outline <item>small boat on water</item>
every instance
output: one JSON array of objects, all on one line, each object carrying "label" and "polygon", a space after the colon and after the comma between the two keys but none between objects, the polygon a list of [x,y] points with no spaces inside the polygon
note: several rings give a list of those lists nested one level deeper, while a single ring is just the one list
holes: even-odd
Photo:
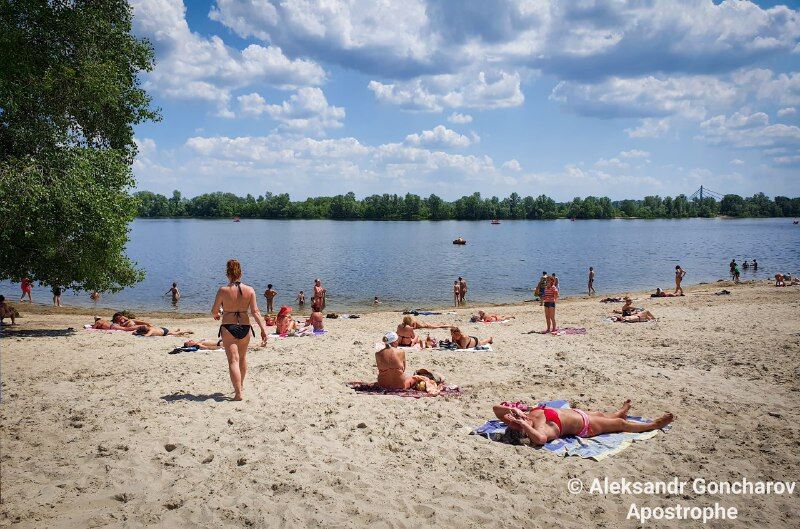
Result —
[{"label": "small boat on water", "polygon": [[466,240],[461,237],[460,237],[452,241],[452,243],[455,245],[464,245],[466,244]]},{"label": "small boat on water", "polygon": [[499,225],[500,223],[501,222],[497,219],[495,219],[491,221],[491,224],[494,225]]},{"label": "small boat on water", "polygon": [[239,216],[235,216],[233,219],[234,222],[240,222],[240,218]]}]

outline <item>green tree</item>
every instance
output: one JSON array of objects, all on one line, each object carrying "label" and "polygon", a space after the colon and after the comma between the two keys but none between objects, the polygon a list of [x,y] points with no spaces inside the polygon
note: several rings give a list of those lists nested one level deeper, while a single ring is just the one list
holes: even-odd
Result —
[{"label": "green tree", "polygon": [[0,278],[16,280],[26,276],[40,283],[70,288],[115,291],[135,283],[144,276],[124,254],[129,222],[136,214],[137,202],[129,193],[134,184],[130,167],[136,152],[132,125],[159,117],[150,107],[150,99],[139,85],[139,73],[153,68],[153,51],[148,43],[131,36],[131,9],[124,0],[91,1],[87,0],[17,0],[0,2],[0,215],[7,220],[0,229]]}]

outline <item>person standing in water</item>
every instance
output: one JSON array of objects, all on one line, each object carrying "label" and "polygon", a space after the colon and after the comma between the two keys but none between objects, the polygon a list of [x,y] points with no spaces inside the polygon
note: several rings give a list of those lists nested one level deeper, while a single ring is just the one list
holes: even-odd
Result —
[{"label": "person standing in water", "polygon": [[758,264],[756,260],[757,259],[753,259],[752,263],[752,267],[754,272],[757,271],[758,265]]},{"label": "person standing in water", "polygon": [[320,310],[324,310],[326,306],[326,289],[322,285],[320,279],[315,279],[315,284],[313,288],[313,293],[312,304],[317,306]]},{"label": "person standing in water", "polygon": [[466,280],[462,277],[458,278],[459,283],[460,301],[463,305],[466,301],[466,297],[467,291],[468,289]]},{"label": "person standing in water", "polygon": [[593,286],[593,284],[595,277],[595,273],[592,266],[589,267],[588,284],[588,294],[593,296],[596,292]]},{"label": "person standing in water", "polygon": [[54,286],[50,289],[53,295],[53,305],[57,307],[61,307],[61,302],[62,288],[58,286]]},{"label": "person standing in water", "polygon": [[299,307],[304,307],[305,303],[305,295],[303,290],[300,290],[296,298],[296,300],[298,303]]},{"label": "person standing in water", "polygon": [[455,280],[453,286],[454,306],[458,307],[460,302],[460,285],[458,281],[459,280]]},{"label": "person standing in water", "polygon": [[681,286],[682,281],[686,274],[686,270],[682,269],[680,265],[676,265],[675,270],[675,283],[676,287],[674,293],[678,295],[683,295],[683,290]]},{"label": "person standing in water", "polygon": [[171,294],[171,299],[173,304],[177,304],[179,300],[181,295],[176,282],[173,282],[171,288],[163,295],[170,294]]},{"label": "person standing in water", "polygon": [[273,288],[273,284],[268,284],[267,288],[264,293],[266,299],[267,307],[267,313],[270,314],[274,311],[274,299],[277,293]]},{"label": "person standing in water", "polygon": [[[247,371],[246,355],[251,336],[255,334],[249,318],[248,313],[255,319],[261,331],[262,346],[266,345],[267,339],[267,332],[266,325],[257,306],[257,297],[252,287],[241,283],[242,272],[239,260],[231,259],[226,263],[226,273],[228,280],[228,284],[219,288],[211,312],[214,320],[222,320],[218,334],[222,341],[227,357],[230,377],[235,392],[233,400],[242,401],[243,384]],[[220,314],[220,309],[224,309],[224,313]]]}]

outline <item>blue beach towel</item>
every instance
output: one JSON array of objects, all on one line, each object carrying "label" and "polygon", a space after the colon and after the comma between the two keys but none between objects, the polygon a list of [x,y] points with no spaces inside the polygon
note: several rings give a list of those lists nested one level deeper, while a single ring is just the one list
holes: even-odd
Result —
[{"label": "blue beach towel", "polygon": [[[603,434],[589,438],[581,438],[573,436],[552,440],[540,448],[561,456],[577,456],[598,461],[620,452],[628,447],[634,442],[652,438],[659,433],[659,429],[648,432],[640,433],[623,433]],[[501,442],[507,442],[506,431],[506,426],[501,420],[493,419],[474,429],[470,434],[481,435],[491,440]],[[555,408],[569,408],[567,400],[555,400],[543,403],[544,406]],[[650,420],[636,416],[627,416],[628,420],[640,422],[651,422]],[[671,425],[668,425],[664,430],[669,429]]]}]

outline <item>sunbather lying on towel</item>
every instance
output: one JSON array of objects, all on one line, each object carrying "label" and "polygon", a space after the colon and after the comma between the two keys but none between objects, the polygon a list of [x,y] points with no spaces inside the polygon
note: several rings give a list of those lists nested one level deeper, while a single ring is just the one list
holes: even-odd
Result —
[{"label": "sunbather lying on towel", "polygon": [[684,295],[685,294],[668,293],[659,288],[657,288],[655,293],[650,295],[652,296],[650,297],[680,297]]},{"label": "sunbather lying on towel", "polygon": [[637,311],[631,314],[619,316],[614,317],[614,321],[627,323],[644,322],[655,320],[655,318],[650,311],[646,310],[640,310],[642,311]]},{"label": "sunbather lying on towel", "polygon": [[144,325],[149,326],[153,325],[147,321],[132,319],[126,316],[120,312],[116,312],[112,317],[112,323],[113,323],[124,329],[133,331],[139,326]]},{"label": "sunbather lying on towel", "polygon": [[186,336],[192,334],[192,331],[179,329],[170,332],[169,328],[144,325],[140,325],[134,329],[133,334],[140,336],[148,337],[159,336]]},{"label": "sunbather lying on towel", "polygon": [[479,310],[477,315],[473,315],[470,319],[471,322],[484,322],[488,323],[492,322],[496,322],[513,319],[516,317],[512,316],[502,316],[495,314],[487,314],[485,311]]},{"label": "sunbather lying on towel", "polygon": [[95,320],[91,327],[91,328],[95,329],[104,330],[115,330],[126,331],[130,332],[136,330],[136,327],[129,328],[110,322],[99,317],[95,317]]},{"label": "sunbather lying on towel", "polygon": [[482,340],[474,336],[465,336],[458,327],[451,327],[450,331],[451,333],[451,340],[456,343],[457,343],[460,349],[469,349],[474,348],[480,345],[493,344],[493,337]]},{"label": "sunbather lying on towel", "polygon": [[622,298],[611,297],[608,297],[601,299],[600,302],[605,303],[612,303],[623,302]]},{"label": "sunbather lying on towel", "polygon": [[511,428],[522,431],[535,445],[543,445],[552,440],[568,436],[591,437],[605,433],[613,433],[626,432],[639,433],[662,428],[673,421],[674,417],[671,413],[666,413],[651,423],[642,423],[625,420],[632,401],[627,400],[619,410],[612,413],[588,412],[578,409],[564,408],[560,409],[543,407],[530,408],[516,403],[504,402],[493,407],[494,414]]},{"label": "sunbather lying on towel", "polygon": [[189,340],[184,343],[184,347],[197,347],[202,350],[215,350],[223,348],[222,343],[222,338],[218,339]]},{"label": "sunbather lying on towel", "polygon": [[[398,348],[400,339],[396,332],[389,332],[383,338],[384,348],[375,353],[376,362],[378,370],[377,383],[379,387],[391,390],[400,390],[412,388],[431,393],[438,393],[438,384],[431,382],[431,378],[419,375],[405,376],[406,364],[405,351]],[[443,380],[437,381],[443,385]]]}]

